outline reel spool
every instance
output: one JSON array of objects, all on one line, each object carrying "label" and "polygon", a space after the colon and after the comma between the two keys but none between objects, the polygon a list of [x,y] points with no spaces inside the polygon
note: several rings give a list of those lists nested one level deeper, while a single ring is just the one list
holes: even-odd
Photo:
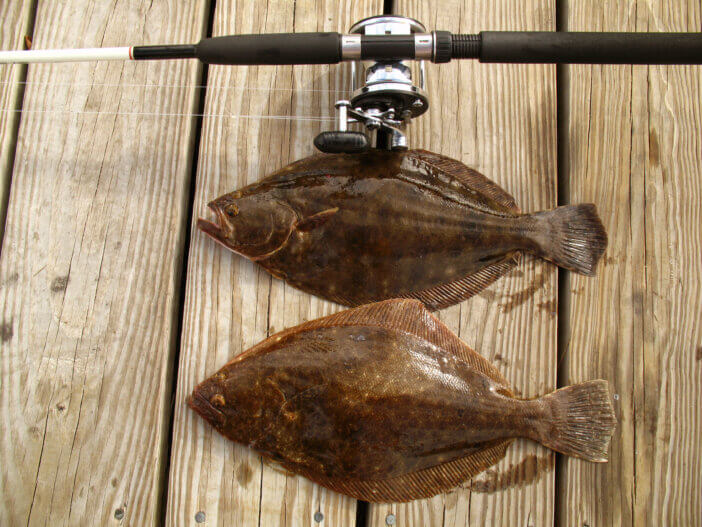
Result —
[{"label": "reel spool", "polygon": [[[426,112],[429,106],[427,95],[425,91],[426,73],[424,60],[420,60],[418,65],[419,87],[414,84],[412,70],[406,61],[389,59],[370,62],[351,61],[351,99],[336,101],[337,119],[337,130],[321,132],[313,142],[319,150],[326,153],[360,153],[372,147],[390,150],[403,150],[408,148],[405,130],[410,121]],[[361,35],[365,35],[365,41],[387,35],[406,35],[408,41],[418,49],[426,48],[426,56],[432,56],[435,41],[418,20],[402,16],[382,15],[364,19],[351,26],[350,35],[342,37],[345,49],[358,49],[358,60],[361,56]],[[348,131],[349,124],[361,124],[366,131]]]}]

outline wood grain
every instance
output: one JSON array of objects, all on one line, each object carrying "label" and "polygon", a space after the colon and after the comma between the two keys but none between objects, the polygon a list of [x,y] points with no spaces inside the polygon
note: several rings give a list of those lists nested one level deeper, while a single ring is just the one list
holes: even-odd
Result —
[{"label": "wood grain", "polygon": [[[18,141],[0,270],[1,375],[0,418],[3,432],[0,441],[0,525],[153,525],[159,522],[170,411],[171,379],[188,187],[193,151],[193,118],[186,116],[196,110],[199,67],[189,62],[113,63],[30,65]],[[113,46],[134,43],[189,42],[200,39],[206,19],[205,2],[174,0],[90,2],[80,0],[40,1],[33,40],[35,48]],[[153,84],[190,87],[156,89]],[[141,112],[169,115],[146,118]]]},{"label": "wood grain", "polygon": [[[354,524],[356,501],[330,492],[302,478],[284,475],[265,463],[252,451],[225,439],[184,404],[193,387],[220,368],[227,360],[278,330],[336,311],[339,307],[290,288],[249,261],[219,247],[198,231],[194,231],[189,256],[181,353],[178,378],[166,524],[176,526],[190,524],[199,512],[209,525],[315,525],[314,514],[321,511],[326,526]],[[259,179],[290,162],[314,152],[312,140],[319,131],[330,128],[334,122],[271,119],[266,116],[332,117],[334,101],[346,94],[348,68],[340,66],[298,67],[210,67],[206,105],[206,114],[261,116],[265,118],[208,117],[204,119],[193,218],[208,216],[207,201]],[[306,31],[346,31],[354,21],[383,11],[380,0],[360,2],[311,0],[256,2],[230,0],[217,2],[213,34]]]},{"label": "wood grain", "polygon": [[[563,382],[567,384],[598,376],[612,382],[619,423],[607,465],[592,465],[564,459],[558,490],[559,521],[564,525],[702,525],[702,499],[699,491],[702,481],[701,448],[702,321],[701,281],[702,263],[699,203],[702,196],[702,71],[701,67],[581,66],[568,68],[568,130],[565,180],[570,181],[569,200],[597,202],[611,241],[597,278],[590,280],[571,275],[568,286],[568,344],[563,364]],[[701,31],[702,7],[698,1],[669,2],[660,0],[626,2],[570,0],[567,29],[574,31]]]},{"label": "wood grain", "polygon": [[[485,174],[513,194],[523,211],[550,209],[556,204],[556,81],[554,66],[489,65],[463,61],[428,67],[430,110],[412,125],[411,145],[442,153],[461,160]],[[498,367],[518,393],[526,398],[553,391],[556,383],[556,322],[557,298],[555,266],[526,257],[517,269],[475,298],[441,312],[439,317],[467,343]],[[395,514],[397,525],[447,526],[470,525],[540,526],[552,524],[554,497],[554,454],[538,445],[520,439],[509,450],[505,459],[455,492],[406,504],[370,506],[370,526],[385,527],[388,514]],[[492,29],[513,30],[551,30],[555,28],[555,11],[551,2],[538,0],[485,2],[468,0],[438,1],[398,0],[396,12],[419,19],[430,29],[448,30],[457,33],[469,33]]]},{"label": "wood grain", "polygon": [[[18,111],[21,107],[21,98],[23,91],[23,84],[26,74],[26,66],[18,65],[0,65],[0,246],[3,237],[6,207],[10,184],[16,144],[16,135],[20,117]],[[24,49],[25,41],[25,35],[29,35],[33,12],[33,2],[29,0],[21,0],[12,2],[1,2],[0,7],[0,50]]]}]

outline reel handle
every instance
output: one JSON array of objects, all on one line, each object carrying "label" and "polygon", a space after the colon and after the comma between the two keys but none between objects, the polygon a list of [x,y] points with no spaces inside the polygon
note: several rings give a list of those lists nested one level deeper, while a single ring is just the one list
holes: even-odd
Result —
[{"label": "reel handle", "polygon": [[362,153],[370,148],[368,137],[363,132],[347,131],[325,131],[317,135],[314,140],[315,147],[320,151],[326,153]]}]

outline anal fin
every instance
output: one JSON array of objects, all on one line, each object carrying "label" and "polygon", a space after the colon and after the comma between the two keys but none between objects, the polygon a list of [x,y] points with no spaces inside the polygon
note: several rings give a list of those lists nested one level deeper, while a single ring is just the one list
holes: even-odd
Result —
[{"label": "anal fin", "polygon": [[507,254],[504,258],[470,275],[455,281],[437,286],[421,291],[403,295],[404,298],[415,298],[424,303],[429,310],[433,311],[445,308],[473,296],[490,285],[515,267],[519,261],[519,252],[513,252]]},{"label": "anal fin", "polygon": [[509,439],[487,443],[478,451],[446,463],[386,480],[347,480],[325,476],[311,471],[295,468],[301,475],[334,491],[365,501],[377,503],[396,502],[405,502],[417,499],[427,498],[454,488],[498,462],[505,456],[506,450],[513,440]]}]

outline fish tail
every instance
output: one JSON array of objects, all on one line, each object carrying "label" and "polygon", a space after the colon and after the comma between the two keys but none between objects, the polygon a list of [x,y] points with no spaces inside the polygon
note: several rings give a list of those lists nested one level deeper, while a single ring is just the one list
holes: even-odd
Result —
[{"label": "fish tail", "polygon": [[609,383],[604,380],[594,380],[560,389],[535,401],[544,404],[546,417],[540,421],[537,440],[545,446],[561,453],[581,458],[593,462],[607,462],[609,443],[617,422],[613,409],[609,391]]},{"label": "fish tail", "polygon": [[536,213],[529,216],[537,221],[537,228],[534,236],[534,240],[539,248],[538,254],[559,266],[578,273],[591,276],[595,275],[595,268],[607,245],[607,235],[594,204],[579,204],[559,207],[553,210]]}]

